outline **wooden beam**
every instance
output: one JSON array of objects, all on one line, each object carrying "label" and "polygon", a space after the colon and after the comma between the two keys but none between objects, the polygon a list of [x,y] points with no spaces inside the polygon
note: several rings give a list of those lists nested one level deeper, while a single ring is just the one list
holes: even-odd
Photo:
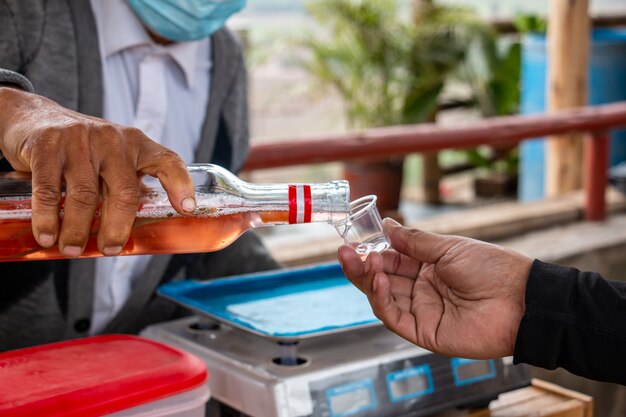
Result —
[{"label": "wooden beam", "polygon": [[[548,86],[548,111],[553,111],[586,105],[587,100],[587,80],[590,28],[590,22],[588,12],[588,0],[550,0],[550,6],[548,26],[548,51],[549,55]],[[583,147],[581,133],[548,137],[546,151],[546,196],[560,195],[582,188],[582,159]]]},{"label": "wooden beam", "polygon": [[[591,26],[594,28],[609,28],[622,26],[626,26],[626,14],[607,14],[605,15],[596,15],[591,18]],[[499,34],[506,34],[519,33],[514,23],[510,18],[497,18],[487,20],[487,23],[493,27]]]},{"label": "wooden beam", "polygon": [[516,143],[529,138],[573,132],[582,132],[600,130],[609,130],[626,125],[626,101],[598,106],[564,110],[549,114],[525,116],[505,116],[489,118],[466,125],[442,126],[431,124],[408,125],[371,129],[360,132],[307,137],[295,137],[285,141],[260,144],[252,146],[243,170],[262,169],[363,158],[377,158],[436,150],[470,148],[485,144],[497,144]]}]

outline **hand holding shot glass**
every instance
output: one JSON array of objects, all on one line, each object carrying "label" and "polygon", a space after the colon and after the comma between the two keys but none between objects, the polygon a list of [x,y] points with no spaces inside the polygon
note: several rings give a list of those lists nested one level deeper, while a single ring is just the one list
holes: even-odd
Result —
[{"label": "hand holding shot glass", "polygon": [[381,217],[376,206],[377,197],[374,195],[369,195],[358,199],[350,203],[350,209],[348,217],[333,224],[344,240],[345,244],[353,248],[363,261],[371,252],[382,252],[391,246],[383,230]]}]

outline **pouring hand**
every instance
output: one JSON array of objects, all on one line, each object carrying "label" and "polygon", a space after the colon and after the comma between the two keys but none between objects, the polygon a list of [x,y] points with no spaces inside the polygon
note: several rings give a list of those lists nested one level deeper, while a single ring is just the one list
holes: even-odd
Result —
[{"label": "pouring hand", "polygon": [[[143,174],[158,177],[167,193],[174,208],[182,214],[195,210],[194,188],[184,163],[175,153],[154,142],[137,129],[117,125],[69,110],[41,96],[6,87],[0,87],[0,149],[15,170],[32,173],[33,196],[32,203],[32,229],[37,242],[44,247],[52,247],[58,239],[59,250],[67,257],[77,257],[82,253],[89,236],[94,214],[101,197],[102,201],[101,224],[97,239],[99,251],[107,255],[118,255],[128,239],[138,206],[140,178]],[[63,183],[65,187],[64,218],[60,225],[59,212]]]}]

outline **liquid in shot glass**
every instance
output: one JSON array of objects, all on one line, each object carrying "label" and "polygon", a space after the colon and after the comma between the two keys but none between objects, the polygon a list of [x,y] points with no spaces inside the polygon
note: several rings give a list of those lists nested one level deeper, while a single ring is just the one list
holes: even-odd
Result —
[{"label": "liquid in shot glass", "polygon": [[381,252],[389,248],[390,244],[386,236],[383,231],[382,220],[376,206],[377,197],[374,195],[369,195],[358,199],[350,203],[350,209],[348,217],[339,221],[334,223],[334,225],[346,244],[352,247],[363,260],[372,252]]}]

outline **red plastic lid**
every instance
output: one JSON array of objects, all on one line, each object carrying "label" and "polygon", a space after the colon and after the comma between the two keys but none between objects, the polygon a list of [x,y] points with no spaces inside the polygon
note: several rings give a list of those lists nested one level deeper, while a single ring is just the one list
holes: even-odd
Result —
[{"label": "red plastic lid", "polygon": [[115,412],[179,393],[200,386],[207,378],[206,366],[201,360],[192,355],[151,340],[129,335],[106,335],[74,340],[12,351],[0,354],[0,416],[6,417],[59,416],[98,416]]}]

